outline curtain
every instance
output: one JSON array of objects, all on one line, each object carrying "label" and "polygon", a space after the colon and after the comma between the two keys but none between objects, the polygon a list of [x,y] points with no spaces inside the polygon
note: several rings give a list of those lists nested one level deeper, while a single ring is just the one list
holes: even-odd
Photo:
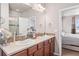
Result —
[{"label": "curtain", "polygon": [[73,16],[72,19],[72,34],[75,34],[76,33],[75,24],[75,16]]}]

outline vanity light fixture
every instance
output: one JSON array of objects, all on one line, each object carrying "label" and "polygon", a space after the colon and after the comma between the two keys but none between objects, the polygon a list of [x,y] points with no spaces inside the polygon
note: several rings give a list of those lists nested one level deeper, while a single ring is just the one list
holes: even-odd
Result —
[{"label": "vanity light fixture", "polygon": [[37,11],[42,12],[46,9],[39,3],[27,3],[25,4],[31,7],[33,7],[31,8]]},{"label": "vanity light fixture", "polygon": [[33,4],[33,8],[32,9],[42,12],[46,9],[40,4]]}]

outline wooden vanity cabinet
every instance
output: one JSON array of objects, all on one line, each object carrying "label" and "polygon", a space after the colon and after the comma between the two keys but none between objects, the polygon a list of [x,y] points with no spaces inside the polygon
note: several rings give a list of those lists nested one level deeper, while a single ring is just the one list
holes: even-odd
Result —
[{"label": "wooden vanity cabinet", "polygon": [[52,38],[51,47],[51,55],[54,55],[55,45],[55,37]]},{"label": "wooden vanity cabinet", "polygon": [[14,56],[27,56],[27,49],[24,50],[19,52],[13,55]]},{"label": "wooden vanity cabinet", "polygon": [[43,48],[41,48],[35,52],[34,55],[35,56],[43,56]]},{"label": "wooden vanity cabinet", "polygon": [[34,56],[43,56],[44,55],[43,52],[43,46],[44,48],[43,43],[42,41],[41,43],[37,44],[37,50],[34,54]]},{"label": "wooden vanity cabinet", "polygon": [[38,50],[44,47],[43,42],[42,42],[38,44],[37,43],[37,48]]},{"label": "wooden vanity cabinet", "polygon": [[54,50],[55,42],[54,41],[55,37],[51,38],[49,42],[50,46],[50,50],[49,54],[50,56],[54,55]]},{"label": "wooden vanity cabinet", "polygon": [[[53,37],[43,42],[37,44],[27,49],[21,51],[17,53],[12,55],[13,56],[53,56],[54,52],[54,48],[55,42],[54,43],[55,37]],[[2,55],[4,55],[3,53]]]},{"label": "wooden vanity cabinet", "polygon": [[55,41],[54,43],[55,37],[54,37],[52,38],[51,38],[48,40],[44,42],[44,56],[53,56],[54,54],[54,49]]},{"label": "wooden vanity cabinet", "polygon": [[36,45],[34,46],[33,46],[27,49],[28,52],[28,56],[33,56],[34,54],[37,50],[37,45]]},{"label": "wooden vanity cabinet", "polygon": [[50,49],[48,40],[47,39],[44,43],[44,56],[49,56],[49,53]]}]

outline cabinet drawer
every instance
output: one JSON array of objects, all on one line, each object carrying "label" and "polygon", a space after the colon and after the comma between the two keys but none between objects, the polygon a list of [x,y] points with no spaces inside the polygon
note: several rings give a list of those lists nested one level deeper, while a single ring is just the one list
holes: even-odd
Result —
[{"label": "cabinet drawer", "polygon": [[42,48],[38,50],[34,53],[34,56],[43,56],[43,48]]},{"label": "cabinet drawer", "polygon": [[28,55],[32,55],[36,50],[37,52],[37,45],[33,46],[28,49]]},{"label": "cabinet drawer", "polygon": [[43,42],[42,42],[38,44],[38,49],[43,48]]},{"label": "cabinet drawer", "polygon": [[13,55],[16,56],[27,56],[27,50],[24,50],[15,54]]}]

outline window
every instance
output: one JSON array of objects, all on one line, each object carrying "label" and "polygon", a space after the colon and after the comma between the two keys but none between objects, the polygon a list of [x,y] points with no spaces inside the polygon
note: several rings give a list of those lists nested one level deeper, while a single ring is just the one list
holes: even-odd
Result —
[{"label": "window", "polygon": [[75,25],[76,28],[76,33],[79,33],[79,17],[76,17],[75,21],[76,23],[75,22],[76,26]]}]

